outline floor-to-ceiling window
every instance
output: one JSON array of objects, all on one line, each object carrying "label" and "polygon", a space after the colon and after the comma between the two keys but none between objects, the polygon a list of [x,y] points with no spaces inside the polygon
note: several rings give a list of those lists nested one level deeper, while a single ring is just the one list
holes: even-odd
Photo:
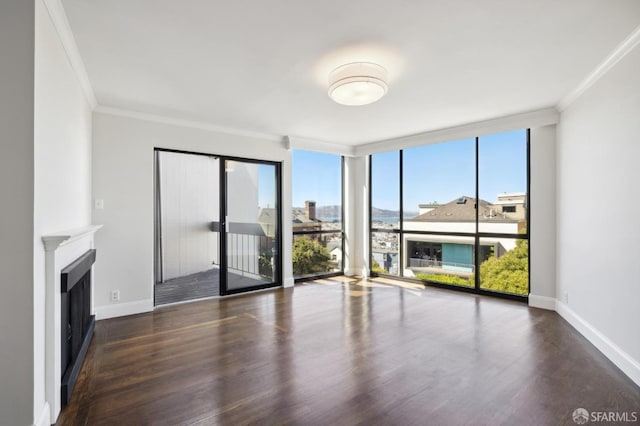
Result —
[{"label": "floor-to-ceiling window", "polygon": [[397,151],[374,154],[370,157],[371,223],[371,273],[386,274],[410,278],[433,284],[462,287],[479,292],[492,292],[525,297],[529,291],[528,226],[528,130],[520,130],[505,133],[427,145]]},{"label": "floor-to-ceiling window", "polygon": [[528,131],[518,131],[478,137],[478,184],[477,188],[480,199],[494,200],[488,209],[479,210],[478,225],[479,243],[484,249],[479,260],[479,285],[480,289],[522,295],[528,295],[529,288],[528,213],[529,209],[528,188]]},{"label": "floor-to-ceiling window", "polygon": [[426,281],[465,286],[473,286],[471,279],[474,273],[475,227],[475,139],[467,139],[445,143],[435,144],[403,150],[403,234],[402,238],[404,258],[402,273],[407,277],[415,277]]},{"label": "floor-to-ceiling window", "polygon": [[292,213],[292,222],[293,242],[292,257],[294,278],[298,280],[343,272],[343,157],[336,155],[298,150],[293,150],[292,184],[293,204]]},{"label": "floor-to-ceiling window", "polygon": [[371,156],[371,209],[370,213],[371,223],[371,266],[372,272],[385,274],[398,275],[400,270],[400,231],[402,223],[400,219],[400,207],[401,194],[400,175],[401,151],[392,151]]}]

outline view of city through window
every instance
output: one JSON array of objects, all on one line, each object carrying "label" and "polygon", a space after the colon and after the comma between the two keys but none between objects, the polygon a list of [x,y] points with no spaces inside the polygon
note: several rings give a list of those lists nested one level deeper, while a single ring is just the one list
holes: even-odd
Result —
[{"label": "view of city through window", "polygon": [[292,184],[293,200],[292,219],[293,242],[292,257],[294,278],[298,279],[333,273],[343,272],[342,176],[342,156],[305,151],[293,150]]},{"label": "view of city through window", "polygon": [[371,155],[371,248],[373,272],[414,278],[430,282],[519,295],[528,295],[527,158],[527,130],[520,130],[506,133],[422,146],[399,151]]}]

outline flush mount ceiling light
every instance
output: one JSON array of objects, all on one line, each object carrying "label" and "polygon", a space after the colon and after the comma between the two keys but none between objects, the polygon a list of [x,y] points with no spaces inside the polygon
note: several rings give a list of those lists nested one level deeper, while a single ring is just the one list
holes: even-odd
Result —
[{"label": "flush mount ceiling light", "polygon": [[329,86],[328,93],[329,97],[339,104],[353,106],[370,104],[379,100],[387,93],[388,87],[386,82],[387,76],[387,71],[381,66],[374,63],[364,62],[357,62],[341,66],[332,71],[329,76]]}]

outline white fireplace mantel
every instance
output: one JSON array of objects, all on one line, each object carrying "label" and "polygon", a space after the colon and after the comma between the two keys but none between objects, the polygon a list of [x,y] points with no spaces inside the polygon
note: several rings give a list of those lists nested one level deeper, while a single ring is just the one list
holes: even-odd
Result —
[{"label": "white fireplace mantel", "polygon": [[[46,285],[45,350],[45,394],[50,413],[50,424],[55,423],[61,409],[61,289],[61,270],[83,254],[94,247],[94,235],[103,225],[90,225],[84,227],[50,234],[42,236],[45,252]],[[91,293],[91,313],[94,314],[93,295],[93,287]],[[94,285],[94,278],[92,277],[92,288]]]},{"label": "white fireplace mantel", "polygon": [[56,250],[60,246],[88,236],[91,236],[104,225],[88,225],[90,226],[83,227],[48,235],[42,236],[43,243],[47,252]]}]

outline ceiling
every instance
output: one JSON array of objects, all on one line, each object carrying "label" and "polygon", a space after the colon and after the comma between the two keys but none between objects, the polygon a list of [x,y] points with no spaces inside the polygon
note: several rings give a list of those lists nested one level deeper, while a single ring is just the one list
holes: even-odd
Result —
[{"label": "ceiling", "polygon": [[[393,2],[378,0],[232,0],[62,0],[67,16],[99,105],[277,136],[289,135],[349,145],[353,145],[424,132],[553,106],[569,94],[640,24],[640,0],[543,0],[527,1],[501,0],[397,0]],[[389,92],[383,99],[369,106],[351,107],[336,104],[327,97],[327,76],[334,67],[353,61],[374,61],[387,68],[389,75]]]}]

